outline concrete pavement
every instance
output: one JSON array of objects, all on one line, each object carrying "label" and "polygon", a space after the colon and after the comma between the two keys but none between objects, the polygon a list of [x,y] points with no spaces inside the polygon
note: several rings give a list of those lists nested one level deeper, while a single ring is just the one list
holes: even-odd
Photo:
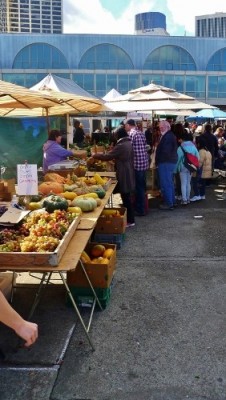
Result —
[{"label": "concrete pavement", "polygon": [[[15,353],[12,347],[18,342],[13,332],[2,326],[0,328],[0,347],[5,355],[0,365],[0,400],[28,399],[35,400],[183,400],[226,400],[226,366],[225,362],[226,350],[226,319],[225,306],[226,302],[225,243],[226,200],[222,199],[221,194],[225,183],[223,179],[207,189],[206,200],[178,208],[173,211],[159,211],[155,200],[150,201],[150,208],[148,216],[136,219],[136,226],[127,230],[124,246],[117,253],[117,266],[110,304],[103,312],[95,311],[94,318],[90,333],[96,349],[92,352],[79,323],[75,320],[73,310],[65,305],[65,294],[63,288],[55,282],[44,294],[33,318],[40,325],[40,339],[30,350],[20,349]],[[34,288],[17,290],[15,297],[15,307],[26,316],[34,293]],[[28,280],[34,283],[36,278],[21,275],[18,281]],[[84,317],[88,318],[87,310],[83,310]]]}]

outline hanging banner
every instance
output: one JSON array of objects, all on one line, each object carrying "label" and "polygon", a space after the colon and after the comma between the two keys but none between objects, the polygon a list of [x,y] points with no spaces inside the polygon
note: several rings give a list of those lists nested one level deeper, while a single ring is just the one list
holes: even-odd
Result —
[{"label": "hanging banner", "polygon": [[37,165],[35,164],[30,164],[24,163],[26,164],[18,164],[17,167],[17,186],[18,184],[17,190],[17,194],[20,195],[34,195],[38,194],[38,180]]}]

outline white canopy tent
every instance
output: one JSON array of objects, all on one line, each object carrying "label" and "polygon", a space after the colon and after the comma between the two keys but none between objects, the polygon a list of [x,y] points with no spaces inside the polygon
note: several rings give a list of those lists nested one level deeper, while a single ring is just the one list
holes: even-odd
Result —
[{"label": "white canopy tent", "polygon": [[107,102],[113,100],[117,99],[123,95],[121,94],[114,88],[110,90],[102,99]]},{"label": "white canopy tent", "polygon": [[165,87],[151,83],[149,85],[135,89],[130,91],[126,94],[119,97],[104,104],[115,112],[129,112],[133,111],[146,112],[154,112],[160,110],[169,110],[173,111],[180,110],[190,110],[208,108],[215,108],[215,107],[205,103],[201,102],[194,98],[186,95],[182,93],[177,92],[173,89]]}]

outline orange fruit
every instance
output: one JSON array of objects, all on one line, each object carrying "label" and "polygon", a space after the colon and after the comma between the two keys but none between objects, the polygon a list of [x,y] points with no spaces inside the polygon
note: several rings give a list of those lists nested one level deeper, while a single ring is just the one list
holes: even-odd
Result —
[{"label": "orange fruit", "polygon": [[113,249],[109,248],[105,250],[103,254],[103,257],[109,259],[110,259],[114,251]]},{"label": "orange fruit", "polygon": [[102,256],[105,250],[105,246],[104,246],[100,244],[96,244],[98,245],[94,245],[91,250],[91,255],[94,257],[98,257]]}]

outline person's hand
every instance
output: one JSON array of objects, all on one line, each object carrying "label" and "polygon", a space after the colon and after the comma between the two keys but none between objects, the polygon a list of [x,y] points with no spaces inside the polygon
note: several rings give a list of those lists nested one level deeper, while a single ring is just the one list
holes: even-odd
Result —
[{"label": "person's hand", "polygon": [[25,346],[28,347],[33,344],[34,344],[38,337],[38,325],[34,323],[28,321],[22,320],[21,324],[15,329],[16,334],[25,340]]}]

